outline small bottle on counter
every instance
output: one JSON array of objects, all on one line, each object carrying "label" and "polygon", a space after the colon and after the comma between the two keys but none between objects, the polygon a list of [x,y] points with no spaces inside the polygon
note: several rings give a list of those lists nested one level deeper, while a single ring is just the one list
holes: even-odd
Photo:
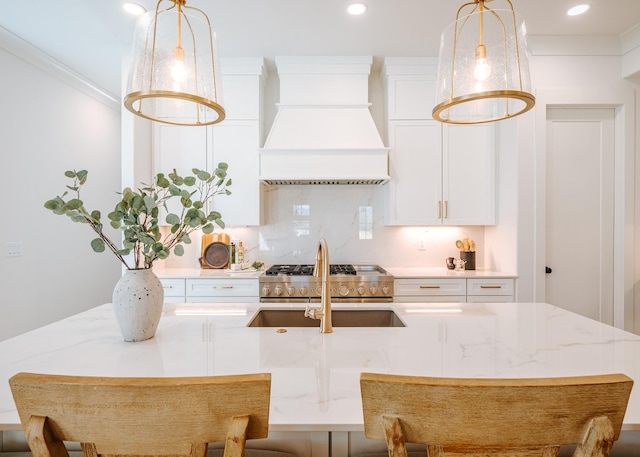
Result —
[{"label": "small bottle on counter", "polygon": [[242,241],[240,241],[238,242],[237,251],[237,263],[241,265],[244,263],[244,257],[245,253]]},{"label": "small bottle on counter", "polygon": [[236,246],[235,240],[234,240],[230,242],[229,247],[229,254],[230,258],[229,259],[229,268],[230,268],[237,263],[237,259]]}]

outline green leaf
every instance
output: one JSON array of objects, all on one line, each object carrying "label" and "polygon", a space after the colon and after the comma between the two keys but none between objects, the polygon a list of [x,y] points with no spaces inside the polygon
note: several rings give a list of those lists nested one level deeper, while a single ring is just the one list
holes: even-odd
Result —
[{"label": "green leaf", "polygon": [[99,210],[95,210],[91,212],[91,217],[94,221],[99,222],[101,218],[101,213]]},{"label": "green leaf", "polygon": [[94,251],[98,253],[106,251],[105,250],[105,245],[104,241],[100,238],[96,238],[91,241],[91,246]]},{"label": "green leaf", "polygon": [[181,222],[180,217],[173,213],[169,213],[166,218],[166,222],[170,225],[175,225],[180,223]]},{"label": "green leaf", "polygon": [[205,181],[208,180],[211,176],[212,175],[208,172],[203,170],[197,170],[197,172],[196,174],[199,180]]},{"label": "green leaf", "polygon": [[182,256],[184,253],[184,249],[182,245],[176,245],[174,248],[174,254],[178,256]]},{"label": "green leaf", "polygon": [[196,181],[196,178],[192,176],[188,176],[184,178],[184,184],[188,186],[192,186],[195,185]]},{"label": "green leaf", "polygon": [[66,207],[69,209],[78,209],[82,207],[84,205],[83,204],[82,200],[78,199],[72,199],[67,202]]},{"label": "green leaf", "polygon": [[168,188],[171,184],[169,180],[166,178],[164,174],[160,173],[156,176],[156,181],[158,186],[162,188]]},{"label": "green leaf", "polygon": [[156,204],[155,200],[150,196],[146,195],[143,199],[144,204],[147,210],[148,211],[152,211],[154,207],[155,209]]},{"label": "green leaf", "polygon": [[80,170],[80,171],[76,173],[76,176],[79,181],[81,185],[85,184],[88,175],[88,171],[86,170]]},{"label": "green leaf", "polygon": [[213,224],[209,223],[202,227],[202,230],[204,234],[209,234],[213,232],[214,230],[214,228]]},{"label": "green leaf", "polygon": [[56,199],[52,199],[45,202],[44,206],[45,208],[53,211],[58,210],[64,205],[64,201],[59,197],[54,198]]},{"label": "green leaf", "polygon": [[74,178],[76,177],[76,173],[74,171],[68,170],[66,171],[65,171],[64,175],[69,178]]}]

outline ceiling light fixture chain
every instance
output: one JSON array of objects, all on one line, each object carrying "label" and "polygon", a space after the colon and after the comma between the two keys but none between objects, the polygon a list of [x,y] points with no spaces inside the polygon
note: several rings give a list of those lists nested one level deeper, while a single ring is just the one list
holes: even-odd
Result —
[{"label": "ceiling light fixture chain", "polygon": [[[211,125],[222,121],[226,115],[221,100],[222,96],[217,51],[210,21],[203,10],[185,5],[187,0],[159,0],[154,11],[142,16],[138,21],[133,45],[132,64],[124,103],[126,108],[135,114],[154,121],[178,125]],[[167,8],[162,5],[165,1],[171,3]]]},{"label": "ceiling light fixture chain", "polygon": [[471,124],[495,121],[515,116],[530,110],[535,105],[535,98],[531,93],[524,21],[516,13],[510,0],[504,0],[509,9],[490,8],[485,4],[494,0],[475,0],[464,4],[458,9],[455,21],[442,32],[436,92],[436,105],[433,110],[433,118],[445,123]]}]

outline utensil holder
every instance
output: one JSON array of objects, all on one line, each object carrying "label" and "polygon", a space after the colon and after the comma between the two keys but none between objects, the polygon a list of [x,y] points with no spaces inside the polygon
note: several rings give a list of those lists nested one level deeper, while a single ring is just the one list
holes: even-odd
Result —
[{"label": "utensil holder", "polygon": [[475,270],[475,251],[460,251],[460,259],[465,261],[465,270]]}]

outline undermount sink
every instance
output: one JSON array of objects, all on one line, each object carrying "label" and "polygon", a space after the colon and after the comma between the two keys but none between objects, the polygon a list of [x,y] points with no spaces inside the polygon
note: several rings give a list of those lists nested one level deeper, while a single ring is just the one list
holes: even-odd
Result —
[{"label": "undermount sink", "polygon": [[[332,323],[334,327],[407,327],[404,323],[393,310],[385,309],[332,309]],[[260,309],[247,325],[247,327],[320,327],[320,320],[305,317],[304,313],[304,309]]]}]

